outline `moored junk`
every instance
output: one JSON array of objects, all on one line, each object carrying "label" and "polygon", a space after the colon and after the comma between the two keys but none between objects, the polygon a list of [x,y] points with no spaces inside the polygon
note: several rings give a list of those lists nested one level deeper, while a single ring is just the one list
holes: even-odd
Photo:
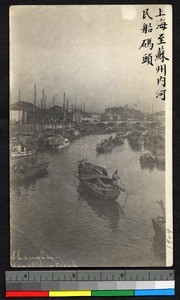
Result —
[{"label": "moored junk", "polygon": [[65,148],[69,146],[70,144],[69,139],[65,138],[64,138],[61,136],[57,137],[50,137],[46,139],[45,144],[46,149],[55,150],[57,150]]},{"label": "moored junk", "polygon": [[135,131],[133,132],[128,136],[128,140],[130,144],[135,145],[142,145],[144,141],[143,137],[141,132]]},{"label": "moored junk", "polygon": [[163,149],[161,150],[156,151],[156,156],[157,164],[160,165],[165,165],[165,152]]},{"label": "moored junk", "polygon": [[102,142],[98,144],[97,143],[96,150],[99,154],[101,153],[102,154],[110,152],[112,149],[113,148],[111,144],[105,143],[102,144]]},{"label": "moored junk", "polygon": [[152,218],[152,222],[155,233],[158,238],[160,242],[165,242],[166,231],[166,227],[165,210],[164,205],[162,201],[162,200],[156,202],[160,205],[160,206],[162,210],[162,215],[158,216],[154,218]]},{"label": "moored junk", "polygon": [[36,152],[36,148],[28,149],[28,146],[26,146],[22,144],[17,144],[19,145],[15,145],[11,147],[11,149],[10,154],[11,158],[19,158],[31,155]]},{"label": "moored junk", "polygon": [[117,135],[113,138],[111,135],[110,138],[102,140],[101,143],[97,144],[96,149],[97,152],[100,153],[106,153],[112,150],[115,146],[119,145],[124,144],[124,137],[120,134],[115,134]]},{"label": "moored junk", "polygon": [[119,197],[120,193],[123,189],[122,187],[118,185],[116,180],[114,180],[108,176],[107,171],[105,168],[98,166],[92,164],[83,159],[83,160],[78,163],[79,172],[79,176],[78,177],[82,186],[86,188],[89,192],[93,194],[97,197],[106,200],[115,200]]},{"label": "moored junk", "polygon": [[11,167],[11,173],[10,171],[11,178],[10,178],[12,182],[19,182],[33,178],[37,176],[45,173],[47,169],[50,162],[49,161],[41,162],[40,163],[34,162],[32,163],[27,161],[21,160],[18,161],[18,162]]},{"label": "moored junk", "polygon": [[144,153],[140,158],[140,163],[143,164],[155,164],[156,162],[156,158],[150,153]]},{"label": "moored junk", "polygon": [[115,138],[113,138],[113,142],[115,146],[118,145],[124,144],[124,136],[121,134],[117,133],[115,136]]}]

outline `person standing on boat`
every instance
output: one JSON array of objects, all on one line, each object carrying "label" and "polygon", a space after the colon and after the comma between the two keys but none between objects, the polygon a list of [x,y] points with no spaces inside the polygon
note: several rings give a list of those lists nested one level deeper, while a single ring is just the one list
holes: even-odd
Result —
[{"label": "person standing on boat", "polygon": [[112,176],[113,184],[117,186],[119,184],[117,182],[119,178],[118,174],[118,170],[116,170],[113,174]]}]

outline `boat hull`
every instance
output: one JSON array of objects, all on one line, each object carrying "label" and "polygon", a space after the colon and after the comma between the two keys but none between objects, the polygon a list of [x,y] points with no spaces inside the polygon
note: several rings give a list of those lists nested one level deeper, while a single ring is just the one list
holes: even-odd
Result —
[{"label": "boat hull", "polygon": [[[42,163],[36,164],[29,166],[27,166],[23,168],[17,172],[16,172],[14,168],[11,172],[11,181],[16,182],[18,181],[19,182],[33,178],[42,174],[46,172],[50,162],[44,162]],[[14,165],[13,167],[15,167]]]},{"label": "boat hull", "polygon": [[35,151],[37,150],[33,150],[33,151],[24,152],[20,153],[11,153],[11,158],[12,158],[16,159],[17,157],[17,159],[20,158],[29,156],[37,152]]},{"label": "boat hull", "polygon": [[69,147],[70,143],[65,143],[67,144],[60,145],[56,148],[58,148],[58,150],[63,149]]},{"label": "boat hull", "polygon": [[84,180],[80,180],[81,184],[92,194],[101,199],[108,200],[116,200],[119,196],[121,191],[122,190],[117,187],[118,188],[111,188],[107,190],[101,189],[99,188],[95,185],[90,184],[88,181]]},{"label": "boat hull", "polygon": [[159,240],[159,241],[164,242],[165,242],[166,234],[165,223],[165,219],[162,217],[155,217],[157,218],[152,218],[152,222],[155,233]]}]

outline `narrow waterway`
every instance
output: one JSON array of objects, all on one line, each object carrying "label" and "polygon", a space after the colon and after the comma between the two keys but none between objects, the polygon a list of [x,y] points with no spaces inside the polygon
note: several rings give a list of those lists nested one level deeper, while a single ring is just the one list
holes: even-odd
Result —
[{"label": "narrow waterway", "polygon": [[[106,135],[89,135],[74,141],[69,147],[58,152],[49,152],[39,153],[39,158],[51,160],[46,176],[37,179],[26,185],[11,187],[10,215],[11,223],[11,266],[42,266],[65,267],[69,266],[88,267],[126,267],[165,266],[165,256],[161,253],[165,251],[154,241],[154,231],[151,219],[162,213],[156,201],[165,198],[165,176],[164,171],[156,168],[152,169],[142,169],[139,160],[144,149],[132,149],[127,141],[122,145],[115,147],[111,153],[96,155],[96,144],[103,139]],[[78,168],[77,161],[84,158],[98,165],[107,167],[108,173],[111,177],[116,168],[129,195],[123,213],[121,208],[126,198],[126,193],[122,193],[116,201],[109,202],[96,199],[80,189],[78,180],[74,175]]]}]

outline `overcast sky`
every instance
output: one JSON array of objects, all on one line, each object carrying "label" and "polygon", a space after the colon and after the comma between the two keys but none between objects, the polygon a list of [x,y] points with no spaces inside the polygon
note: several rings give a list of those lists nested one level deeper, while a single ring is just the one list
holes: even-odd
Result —
[{"label": "overcast sky", "polygon": [[[63,99],[63,92],[65,91],[70,104],[74,103],[78,104],[85,103],[87,109],[91,110],[93,105],[94,111],[102,111],[109,106],[127,105],[148,111],[153,107],[156,111],[164,109],[164,102],[155,98],[157,87],[157,82],[156,68],[141,63],[143,54],[149,50],[143,48],[139,49],[144,37],[141,30],[143,24],[142,11],[146,6],[135,5],[117,6],[62,6],[12,6],[10,10],[10,87],[11,103],[18,101],[18,90],[21,89],[22,100],[33,102],[33,86],[36,82],[37,88],[38,103],[40,103],[42,90],[44,87],[48,105],[52,104],[52,97],[56,97],[55,104],[62,105]],[[149,6],[152,15],[158,14],[158,6]],[[151,34],[157,48],[157,31]],[[166,15],[170,7],[166,5]],[[156,21],[148,19],[151,23]]]}]

